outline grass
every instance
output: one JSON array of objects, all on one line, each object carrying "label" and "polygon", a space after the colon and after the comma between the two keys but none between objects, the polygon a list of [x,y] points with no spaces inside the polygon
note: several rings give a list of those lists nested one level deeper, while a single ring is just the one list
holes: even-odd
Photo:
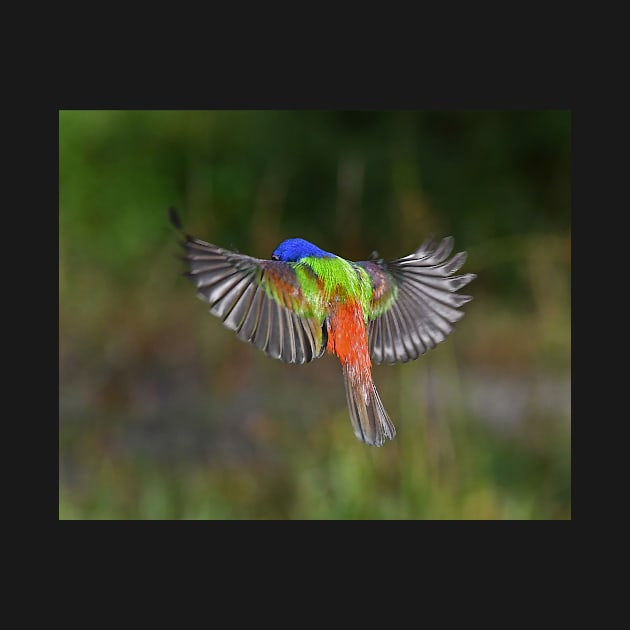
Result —
[{"label": "grass", "polygon": [[[354,439],[346,408],[339,366],[331,356],[305,366],[290,366],[272,360],[229,335],[187,291],[156,297],[150,282],[144,290],[118,294],[126,316],[93,311],[108,331],[62,324],[62,368],[59,519],[567,519],[571,517],[570,476],[570,420],[566,413],[545,411],[537,402],[536,378],[551,382],[558,376],[557,342],[567,357],[567,335],[539,330],[538,313],[504,315],[474,301],[453,336],[431,353],[407,365],[374,367],[374,379],[398,431],[396,439],[379,449],[367,447]],[[513,373],[513,363],[522,367],[514,378],[523,384],[528,402],[516,426],[495,427],[473,413],[471,386],[480,365],[498,365],[497,346],[508,342],[516,329],[522,332],[530,342],[512,347],[505,373]],[[108,339],[100,360],[90,356],[100,339]],[[474,338],[484,330],[485,355]],[[153,301],[167,306],[159,314],[151,306]],[[77,347],[87,352],[87,361],[77,357]]]}]

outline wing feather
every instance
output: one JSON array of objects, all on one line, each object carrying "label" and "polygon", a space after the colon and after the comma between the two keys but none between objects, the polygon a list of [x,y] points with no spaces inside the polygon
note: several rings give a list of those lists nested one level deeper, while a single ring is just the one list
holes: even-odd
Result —
[{"label": "wing feather", "polygon": [[210,312],[221,319],[226,327],[234,331],[240,339],[250,342],[270,356],[291,363],[305,363],[321,356],[325,349],[326,343],[322,323],[300,315],[293,310],[304,304],[305,299],[291,263],[258,259],[227,250],[201,240],[186,236],[182,244],[185,254],[183,258],[189,268],[185,275],[195,283],[199,297],[209,303]]},{"label": "wing feather", "polygon": [[449,236],[440,241],[434,237],[429,237],[413,254],[391,261],[375,260],[358,262],[371,276],[373,293],[371,309],[374,314],[368,325],[368,339],[371,358],[375,364],[405,362],[417,358],[446,339],[453,329],[453,324],[461,319],[465,313],[459,308],[471,300],[472,296],[455,293],[476,278],[475,274],[452,275],[460,269],[466,261],[467,252],[460,252],[449,259],[454,245],[453,237]]}]

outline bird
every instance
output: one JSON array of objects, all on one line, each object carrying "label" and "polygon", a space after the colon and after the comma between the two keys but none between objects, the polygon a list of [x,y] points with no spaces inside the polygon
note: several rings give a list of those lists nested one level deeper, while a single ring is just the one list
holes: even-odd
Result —
[{"label": "bird", "polygon": [[460,308],[473,298],[456,292],[477,277],[473,272],[453,276],[465,263],[468,252],[462,251],[449,258],[455,244],[452,235],[439,240],[432,234],[411,255],[384,261],[375,251],[366,261],[351,261],[329,252],[302,238],[290,238],[280,243],[268,259],[255,258],[193,237],[184,232],[177,210],[170,207],[170,221],[183,237],[184,276],[195,283],[198,297],[209,304],[209,310],[242,340],[252,343],[270,357],[294,364],[304,364],[321,357],[327,352],[336,356],[341,365],[349,414],[354,434],[359,441],[379,447],[396,436],[396,429],[383,405],[372,377],[372,365],[403,363],[416,359],[444,341],[464,314]]}]

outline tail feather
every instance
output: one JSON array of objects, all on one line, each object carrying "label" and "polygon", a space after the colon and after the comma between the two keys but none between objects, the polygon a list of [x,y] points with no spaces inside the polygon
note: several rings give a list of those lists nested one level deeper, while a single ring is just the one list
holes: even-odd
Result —
[{"label": "tail feather", "polygon": [[343,366],[343,372],[346,395],[351,420],[355,435],[360,441],[376,446],[382,446],[386,439],[394,439],[396,431],[381,401],[371,377],[365,386],[356,382],[346,366]]}]

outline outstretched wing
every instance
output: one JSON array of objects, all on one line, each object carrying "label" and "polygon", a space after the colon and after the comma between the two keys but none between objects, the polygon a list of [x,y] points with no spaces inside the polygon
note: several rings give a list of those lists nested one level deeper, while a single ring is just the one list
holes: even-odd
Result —
[{"label": "outstretched wing", "polygon": [[374,318],[368,323],[368,341],[371,358],[375,364],[405,362],[417,358],[443,341],[452,332],[454,323],[465,314],[458,308],[471,300],[472,296],[454,293],[476,278],[475,274],[451,275],[463,266],[467,256],[467,252],[461,252],[447,260],[453,248],[453,238],[449,236],[438,243],[432,236],[426,240],[418,250],[408,256],[390,261],[363,261],[359,263],[368,273],[372,280],[373,294],[371,308]]},{"label": "outstretched wing", "polygon": [[236,253],[185,235],[184,247],[188,271],[185,275],[195,283],[198,290],[198,296],[210,304],[210,312],[220,318],[226,327],[235,331],[239,338],[252,343],[268,355],[290,363],[305,363],[321,356],[326,348],[325,329],[315,319],[297,314],[303,312],[305,301],[294,270],[290,263],[259,259]]}]

